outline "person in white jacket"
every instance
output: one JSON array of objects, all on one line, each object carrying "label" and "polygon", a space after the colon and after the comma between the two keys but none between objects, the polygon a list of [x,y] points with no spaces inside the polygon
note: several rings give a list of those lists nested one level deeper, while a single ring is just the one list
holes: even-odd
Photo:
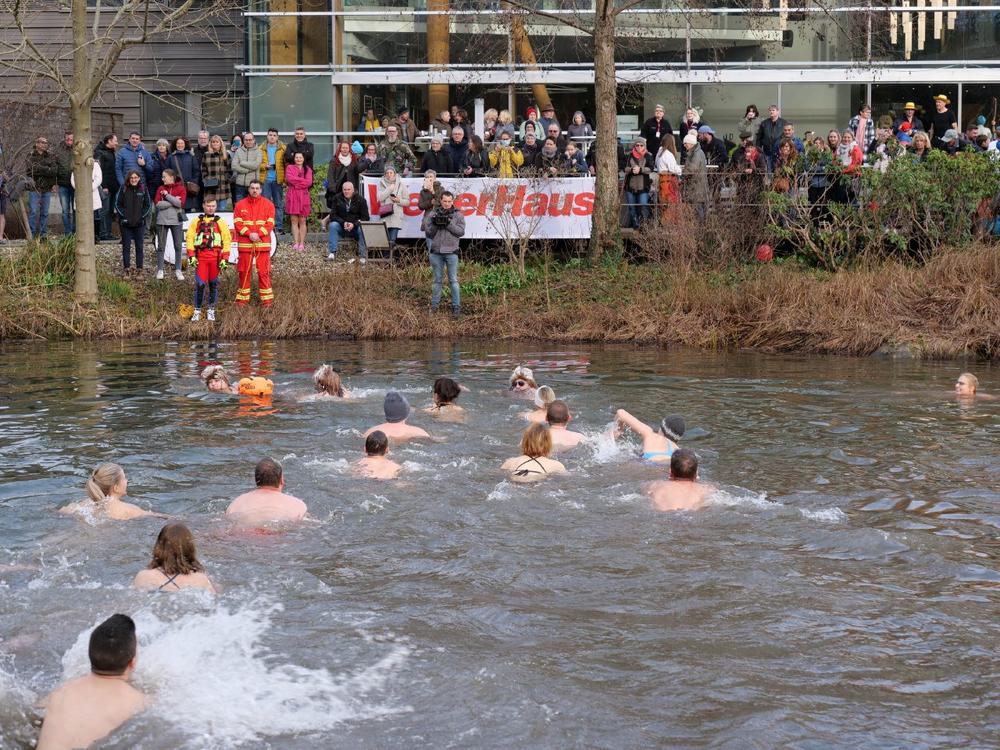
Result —
[{"label": "person in white jacket", "polygon": [[659,175],[658,188],[658,199],[659,209],[662,215],[667,216],[668,212],[680,202],[680,186],[679,179],[682,173],[682,169],[678,161],[674,136],[668,133],[662,139],[655,161],[656,169]]},{"label": "person in white jacket", "polygon": [[[103,206],[103,202],[101,196],[101,188],[103,180],[103,175],[99,161],[94,160],[92,171],[92,195],[95,226],[99,226],[100,216],[100,212]],[[73,188],[75,189],[75,173],[73,173],[70,180]]]}]

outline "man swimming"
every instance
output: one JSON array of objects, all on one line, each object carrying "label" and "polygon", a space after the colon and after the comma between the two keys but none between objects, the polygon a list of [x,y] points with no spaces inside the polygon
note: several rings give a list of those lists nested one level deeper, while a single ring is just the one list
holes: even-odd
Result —
[{"label": "man swimming", "polygon": [[583,434],[575,431],[571,431],[567,427],[572,418],[567,405],[562,400],[555,400],[548,405],[546,412],[546,420],[550,429],[553,451],[557,451],[572,449],[586,438]]},{"label": "man swimming", "polygon": [[375,430],[368,435],[365,440],[365,449],[366,457],[357,461],[358,470],[365,476],[370,478],[387,480],[396,478],[402,469],[401,465],[388,458],[388,437],[380,430]]},{"label": "man swimming", "polygon": [[87,747],[109,734],[147,706],[147,700],[144,694],[131,685],[128,680],[136,665],[137,643],[134,621],[126,615],[115,614],[96,627],[90,636],[88,652],[91,668],[91,674],[70,681],[59,687],[44,701],[45,716],[37,744],[37,750],[70,750]]},{"label": "man swimming", "polygon": [[281,464],[270,458],[264,458],[258,462],[255,468],[255,481],[257,489],[237,497],[226,509],[226,515],[231,517],[239,524],[249,526],[258,526],[274,522],[299,521],[306,515],[307,507],[303,501],[282,491],[285,485]]},{"label": "man swimming", "polygon": [[430,438],[429,434],[421,428],[406,424],[406,420],[411,412],[410,405],[403,395],[395,391],[391,391],[386,394],[383,405],[385,417],[385,423],[372,427],[363,434],[365,438],[377,430],[382,432],[392,441],[401,442],[413,439]]},{"label": "man swimming", "polygon": [[670,481],[660,481],[652,483],[647,491],[653,502],[654,508],[661,511],[669,511],[699,508],[715,487],[698,482],[698,459],[695,453],[689,449],[679,448],[673,452],[670,461]]},{"label": "man swimming", "polygon": [[642,422],[623,409],[619,409],[616,413],[616,423],[612,431],[613,436],[617,437],[621,426],[627,427],[643,439],[643,459],[654,462],[662,462],[669,461],[673,452],[678,449],[677,443],[683,435],[686,429],[685,420],[679,415],[670,415],[662,419],[659,426],[655,429]]},{"label": "man swimming", "polygon": [[961,374],[955,383],[954,390],[956,398],[964,400],[971,400],[975,399],[988,400],[996,400],[995,396],[978,392],[979,380],[974,374],[966,372]]}]

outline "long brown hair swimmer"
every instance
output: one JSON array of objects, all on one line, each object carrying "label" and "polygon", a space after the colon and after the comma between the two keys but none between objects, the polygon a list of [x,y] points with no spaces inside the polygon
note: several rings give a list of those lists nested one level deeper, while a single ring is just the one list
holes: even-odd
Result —
[{"label": "long brown hair swimmer", "polygon": [[127,494],[128,480],[122,467],[118,463],[101,463],[93,469],[85,484],[87,499],[61,508],[60,513],[71,514],[98,515],[114,520],[128,520],[146,516],[167,517],[161,514],[145,510],[135,505],[121,500]]},{"label": "long brown hair swimmer", "polygon": [[318,396],[327,396],[337,398],[345,398],[349,397],[349,393],[343,386],[339,373],[328,364],[323,364],[317,369],[313,375],[313,381]]},{"label": "long brown hair swimmer", "polygon": [[521,441],[522,455],[508,459],[500,468],[508,473],[511,481],[520,483],[536,481],[553,474],[566,473],[565,465],[549,456],[552,450],[552,440],[549,428],[546,424],[533,423],[525,429]]},{"label": "long brown hair swimmer", "polygon": [[148,568],[139,572],[132,583],[134,587],[146,590],[167,591],[175,591],[187,588],[198,588],[215,593],[216,589],[204,572],[203,566],[198,559],[193,535],[186,525],[179,523],[166,524],[160,531],[153,548],[152,558]]}]

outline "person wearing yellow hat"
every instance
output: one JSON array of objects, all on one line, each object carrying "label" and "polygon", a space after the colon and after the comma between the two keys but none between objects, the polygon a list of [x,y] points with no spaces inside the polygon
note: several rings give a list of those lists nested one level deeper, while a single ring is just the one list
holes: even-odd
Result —
[{"label": "person wearing yellow hat", "polygon": [[904,128],[902,127],[905,122],[910,126],[904,129],[911,134],[916,131],[926,130],[920,118],[916,116],[916,104],[911,101],[905,103],[903,109],[903,116],[896,119],[893,124],[892,129],[894,135],[898,135]]},{"label": "person wearing yellow hat", "polygon": [[931,139],[932,147],[942,150],[948,150],[948,146],[944,140],[945,134],[950,130],[958,131],[957,117],[949,107],[951,99],[943,94],[934,95],[935,111],[930,118],[928,133]]}]

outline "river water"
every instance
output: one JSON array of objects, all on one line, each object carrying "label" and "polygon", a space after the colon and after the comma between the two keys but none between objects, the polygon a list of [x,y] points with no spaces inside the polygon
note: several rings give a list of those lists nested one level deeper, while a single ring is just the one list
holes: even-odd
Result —
[{"label": "river water", "polygon": [[[318,342],[7,345],[0,353],[0,731],[0,748],[30,748],[34,701],[85,667],[89,629],[117,610],[135,616],[141,640],[136,682],[154,696],[154,706],[99,746],[107,748],[634,748],[996,748],[1000,731],[1000,402],[957,403],[949,393],[960,366],[890,360],[699,353],[585,346],[547,351],[542,345]],[[94,464],[119,461],[129,474],[129,500],[186,520],[221,595],[139,593],[128,584],[147,561],[161,520],[89,524],[54,511],[77,499]],[[636,461],[635,444],[600,437],[619,405],[650,422],[674,410],[688,418],[686,444],[700,454],[703,476],[721,489],[699,512],[655,513],[641,491],[664,470]],[[590,444],[564,457],[570,473],[535,486],[511,486],[496,468],[516,450],[525,404],[505,392],[507,373],[525,362],[568,403]],[[426,406],[435,375],[454,374],[471,390],[460,398],[470,412],[468,424],[439,424],[422,413],[412,419],[441,440],[395,450],[406,471],[400,480],[380,483],[351,476],[364,428],[381,421],[382,395],[391,387]],[[309,519],[288,533],[258,537],[234,532],[221,516],[229,500],[252,486],[253,463],[266,454],[283,461],[289,491],[309,503]],[[270,373],[279,394],[270,409],[202,392],[195,373],[209,360],[246,373]],[[317,363],[333,362],[360,399],[342,403],[302,401]],[[1000,370],[978,365],[980,380],[995,387]]]}]

